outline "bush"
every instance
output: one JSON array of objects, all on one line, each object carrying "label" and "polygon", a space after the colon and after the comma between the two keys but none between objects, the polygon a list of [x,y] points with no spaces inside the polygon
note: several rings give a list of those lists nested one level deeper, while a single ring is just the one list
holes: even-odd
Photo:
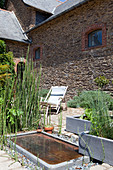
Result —
[{"label": "bush", "polygon": [[94,80],[99,88],[101,89],[110,82],[109,81],[109,80],[104,77],[104,76],[100,76],[98,77]]},{"label": "bush", "polygon": [[15,64],[13,60],[13,53],[11,52],[6,52],[6,45],[4,41],[0,40],[0,91],[2,91],[4,89],[6,81],[6,78],[14,77],[15,75],[14,66]]},{"label": "bush", "polygon": [[[98,91],[84,91],[79,95],[81,96],[75,96],[73,99],[73,100],[68,101],[67,104],[68,107],[72,107],[75,108],[79,106],[85,108],[89,108],[93,107],[91,105],[92,101],[93,103],[97,103],[98,99]],[[106,104],[109,110],[113,110],[113,101],[112,97],[108,94],[105,94],[107,93],[101,91],[100,93],[102,94],[104,101]]]},{"label": "bush", "polygon": [[48,95],[46,94],[50,91],[47,89],[42,89],[39,91],[40,97],[44,97],[44,98]]}]

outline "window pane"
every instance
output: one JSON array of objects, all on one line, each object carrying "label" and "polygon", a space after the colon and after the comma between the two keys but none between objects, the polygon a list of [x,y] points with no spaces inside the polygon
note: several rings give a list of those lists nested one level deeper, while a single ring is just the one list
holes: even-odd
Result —
[{"label": "window pane", "polygon": [[50,15],[48,14],[41,13],[37,11],[36,12],[36,18],[35,25],[36,25],[42,22],[47,19]]},{"label": "window pane", "polygon": [[88,46],[90,47],[102,45],[102,30],[96,30],[98,31],[91,32],[88,36]]},{"label": "window pane", "polygon": [[36,51],[35,49],[35,59],[40,59],[40,49],[39,47]]}]

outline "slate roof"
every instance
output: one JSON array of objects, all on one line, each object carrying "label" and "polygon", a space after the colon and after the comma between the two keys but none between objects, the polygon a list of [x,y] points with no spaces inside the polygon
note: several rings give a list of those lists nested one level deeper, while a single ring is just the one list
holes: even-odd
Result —
[{"label": "slate roof", "polygon": [[63,2],[61,2],[57,0],[23,0],[24,3],[35,8],[48,13],[53,14],[54,14],[54,11],[58,5],[59,5]]},{"label": "slate roof", "polygon": [[1,39],[5,39],[17,41],[27,43],[29,43],[28,38],[24,33],[24,30],[23,32],[22,28],[19,23],[14,13],[15,12],[11,12],[1,9],[0,10],[0,37]]},{"label": "slate roof", "polygon": [[46,24],[45,23],[54,19],[64,14],[65,13],[70,11],[76,8],[77,7],[82,5],[91,0],[68,0],[56,7],[55,11],[54,9],[54,14],[50,17],[41,23],[37,25],[30,29],[31,30],[26,31],[26,33],[31,32],[29,31],[33,30],[38,27],[42,25],[42,24]]},{"label": "slate roof", "polygon": [[54,11],[54,16],[59,14],[65,11],[70,9],[71,8],[77,6],[75,5],[79,5],[83,2],[85,1],[83,0],[68,0],[66,1],[56,8],[55,13]]}]

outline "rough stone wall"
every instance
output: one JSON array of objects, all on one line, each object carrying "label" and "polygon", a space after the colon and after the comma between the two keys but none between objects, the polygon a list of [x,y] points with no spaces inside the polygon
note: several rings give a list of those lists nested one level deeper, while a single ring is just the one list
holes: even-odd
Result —
[{"label": "rough stone wall", "polygon": [[[42,44],[43,51],[43,55],[40,61],[37,61],[37,63],[42,63],[43,71],[43,87],[49,88],[52,85],[68,85],[70,93],[72,96],[76,89],[92,89],[96,88],[96,87],[93,81],[94,78],[100,75],[104,75],[110,79],[113,77],[113,58],[112,54],[113,48],[112,49],[113,27],[112,29],[113,6],[112,2],[99,0],[100,1],[93,1],[53,21],[48,23],[49,24],[44,25],[31,33],[33,40],[33,46],[40,44]],[[106,47],[100,48],[91,49],[86,51],[81,51],[82,47],[81,36],[82,32],[89,26],[97,22],[102,23],[106,23],[107,37],[107,43]]]},{"label": "rough stone wall", "polygon": [[28,6],[23,3],[22,0],[7,0],[6,9],[10,11],[14,11],[15,14],[19,21],[21,25],[24,30],[27,30],[35,25],[36,12],[35,9]]},{"label": "rough stone wall", "polygon": [[23,43],[9,40],[5,40],[7,49],[7,51],[9,51],[13,52],[13,54],[15,58],[19,58],[23,57],[26,58],[27,51],[28,47],[28,44]]},{"label": "rough stone wall", "polygon": [[[42,56],[40,60],[35,60],[35,64],[36,68],[39,68],[39,64],[42,64],[42,69],[41,86],[44,88],[49,88],[53,85],[68,85],[68,91],[67,96],[72,97],[76,94],[76,90],[85,89],[89,90],[97,88],[94,82],[94,78],[100,75],[104,75],[106,78],[110,79],[110,85],[105,88],[108,90],[113,90],[113,87],[111,81],[113,78],[113,22],[112,24],[113,16],[113,2],[110,0],[93,0],[77,8],[72,11],[65,14],[45,24],[30,32],[29,36],[32,37],[31,56],[33,55],[33,49],[37,46],[42,46]],[[99,48],[92,48],[86,50],[82,50],[82,35],[85,30],[89,27],[95,24],[106,24],[106,45]]]}]

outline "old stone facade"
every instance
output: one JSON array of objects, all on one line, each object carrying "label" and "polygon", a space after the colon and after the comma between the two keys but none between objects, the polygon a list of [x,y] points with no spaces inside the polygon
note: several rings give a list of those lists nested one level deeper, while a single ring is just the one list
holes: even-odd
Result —
[{"label": "old stone facade", "polygon": [[5,41],[7,45],[7,51],[12,51],[14,55],[15,58],[22,58],[20,57],[26,58],[26,56],[28,48],[28,44],[27,44],[20,42],[9,40],[5,40]]},{"label": "old stone facade", "polygon": [[13,12],[17,15],[16,16],[18,19],[21,25],[24,30],[27,30],[35,25],[36,15],[36,10],[33,8],[26,5],[21,1],[23,0],[16,0],[18,1],[14,0],[7,0],[7,2],[6,9],[10,11],[15,11]]},{"label": "old stone facade", "polygon": [[[53,85],[64,85],[68,86],[67,98],[72,97],[76,94],[76,90],[81,90],[85,89],[90,90],[98,89],[93,80],[100,75],[103,75],[110,80],[110,84],[106,88],[106,90],[113,90],[112,80],[113,78],[113,25],[112,21],[113,15],[113,4],[112,0],[91,0],[83,4],[68,12],[63,14],[56,18],[32,30],[27,35],[32,39],[32,43],[30,47],[30,57],[34,57],[36,48],[40,48],[40,59],[34,59],[34,64],[36,68],[39,68],[41,63],[42,67],[41,86],[43,88],[49,88]],[[14,11],[23,28],[26,30],[35,24],[36,16],[35,17],[36,12],[33,8],[29,7],[24,4],[19,0],[18,1],[12,0],[8,0],[7,9]],[[88,39],[88,34],[91,32],[100,29],[102,30],[102,45],[97,47],[93,47],[89,48],[87,43]]]},{"label": "old stone facade", "polygon": [[[104,75],[106,78],[110,79],[110,84],[107,88],[107,90],[113,89],[111,81],[113,77],[113,25],[112,21],[113,15],[113,2],[110,0],[92,0],[85,4],[47,23],[30,32],[28,36],[32,37],[31,53],[33,54],[33,50],[36,46],[40,46],[42,50],[42,54],[40,60],[34,60],[37,68],[41,62],[42,66],[42,86],[45,88],[50,88],[51,85],[65,85],[69,86],[68,91],[69,96],[75,96],[76,90],[85,89],[89,90],[97,88],[94,82],[94,78],[100,75]],[[98,28],[99,23],[104,30],[105,30],[103,40],[104,38],[104,45],[97,48],[89,48],[83,49],[83,35],[86,30],[91,31],[97,27]],[[89,29],[91,26],[91,30]]]},{"label": "old stone facade", "polygon": [[5,40],[6,46],[7,44],[7,49],[5,50],[13,52],[15,65],[15,72],[17,72],[17,65],[20,61],[21,62],[21,58],[23,58],[23,59],[22,63],[23,61],[25,64],[26,60],[26,57],[28,49],[28,44],[27,44],[20,42],[9,40]]}]

